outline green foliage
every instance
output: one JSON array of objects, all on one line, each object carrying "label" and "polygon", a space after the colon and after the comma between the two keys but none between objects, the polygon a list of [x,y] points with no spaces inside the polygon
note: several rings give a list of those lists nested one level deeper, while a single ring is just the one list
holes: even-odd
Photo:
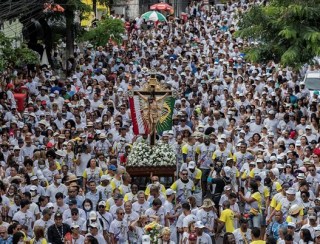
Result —
[{"label": "green foliage", "polygon": [[0,64],[0,71],[2,71],[10,65],[21,66],[28,64],[39,64],[39,54],[23,45],[21,47],[15,48],[12,45],[12,39],[7,37],[2,33],[0,33],[0,57],[1,55]]},{"label": "green foliage", "polygon": [[93,28],[92,28],[88,31],[84,33],[81,39],[83,41],[88,41],[94,45],[97,46],[103,46],[107,44],[110,39],[110,38],[118,43],[122,43],[122,35],[123,35],[125,31],[124,24],[121,20],[117,19],[113,19],[108,17],[97,23],[97,27]]},{"label": "green foliage", "polygon": [[319,24],[320,18],[320,0],[271,0],[267,6],[254,6],[247,12],[241,16],[239,25],[240,29],[236,32],[236,36],[249,40],[259,41],[259,45],[251,45],[246,51],[248,59],[255,62],[261,62],[271,60],[275,60],[275,62],[279,62],[284,66],[288,65],[297,68],[306,63],[311,63],[314,57],[320,55],[320,28]]}]

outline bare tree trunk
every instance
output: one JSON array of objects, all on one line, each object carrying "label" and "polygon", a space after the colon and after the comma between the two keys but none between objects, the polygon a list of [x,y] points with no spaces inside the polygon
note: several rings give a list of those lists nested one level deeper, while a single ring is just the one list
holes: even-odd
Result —
[{"label": "bare tree trunk", "polygon": [[93,5],[92,5],[95,18],[96,20],[97,16],[97,0],[94,0],[92,1]]},{"label": "bare tree trunk", "polygon": [[69,58],[74,55],[74,21],[75,15],[74,17],[74,12],[75,11],[66,9],[65,13],[66,23],[66,60],[67,64],[66,68],[67,76],[69,72],[68,61]]}]

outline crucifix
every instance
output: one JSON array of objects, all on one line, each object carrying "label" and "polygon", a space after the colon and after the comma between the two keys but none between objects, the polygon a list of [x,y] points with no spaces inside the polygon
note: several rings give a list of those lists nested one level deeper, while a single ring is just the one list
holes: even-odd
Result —
[{"label": "crucifix", "polygon": [[138,91],[133,91],[133,95],[138,96],[144,101],[141,111],[143,115],[143,119],[147,124],[150,137],[150,144],[151,146],[155,145],[157,130],[156,131],[157,124],[163,116],[163,103],[167,96],[172,96],[172,91],[159,82],[155,76],[156,75],[152,75],[148,81],[142,88],[142,90]]}]

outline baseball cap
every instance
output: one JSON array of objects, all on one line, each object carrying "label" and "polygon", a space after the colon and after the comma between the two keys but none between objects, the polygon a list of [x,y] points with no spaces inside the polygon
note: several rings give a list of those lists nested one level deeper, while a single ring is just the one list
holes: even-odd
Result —
[{"label": "baseball cap", "polygon": [[194,161],[190,161],[188,164],[188,168],[190,169],[194,169],[196,166],[195,162]]},{"label": "baseball cap", "polygon": [[115,171],[117,170],[117,167],[114,165],[110,165],[108,168],[108,170]]},{"label": "baseball cap", "polygon": [[224,191],[226,191],[231,190],[231,186],[230,185],[226,185],[225,187],[224,185]]},{"label": "baseball cap", "polygon": [[90,225],[91,228],[98,228],[98,223],[96,222],[92,222]]},{"label": "baseball cap", "polygon": [[56,212],[58,213],[55,213],[54,218],[55,219],[62,218],[62,214],[60,212]]},{"label": "baseball cap", "polygon": [[112,178],[110,175],[102,175],[100,180],[102,181],[106,180],[110,181]]},{"label": "baseball cap", "polygon": [[173,195],[171,194],[176,194],[176,191],[175,191],[170,188],[166,190],[166,196]]},{"label": "baseball cap", "polygon": [[195,228],[205,228],[205,227],[201,221],[197,221],[195,224]]},{"label": "baseball cap", "polygon": [[289,188],[286,192],[286,194],[293,195],[297,194],[296,193],[296,192],[295,188],[291,188],[293,187]]},{"label": "baseball cap", "polygon": [[76,205],[77,203],[78,202],[74,199],[70,199],[68,203],[70,205]]},{"label": "baseball cap", "polygon": [[75,222],[74,221],[71,225],[71,229],[79,228],[80,226]]},{"label": "baseball cap", "polygon": [[292,222],[289,222],[287,226],[290,227],[294,228],[295,229],[296,228],[296,224]]},{"label": "baseball cap", "polygon": [[98,206],[106,206],[106,202],[104,201],[100,201],[98,204]]}]

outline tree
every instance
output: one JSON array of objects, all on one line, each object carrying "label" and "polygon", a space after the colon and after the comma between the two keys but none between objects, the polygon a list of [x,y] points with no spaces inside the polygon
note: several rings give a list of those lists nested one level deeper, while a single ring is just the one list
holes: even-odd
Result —
[{"label": "tree", "polygon": [[117,42],[118,44],[122,42],[122,35],[123,35],[125,31],[124,24],[121,20],[117,19],[113,19],[109,17],[107,17],[97,23],[97,27],[93,28],[92,27],[89,31],[85,32],[81,39],[84,41],[90,41],[93,45],[98,46],[104,46],[108,43],[110,39]]},{"label": "tree", "polygon": [[320,55],[320,30],[319,26],[320,16],[320,0],[272,0],[266,5],[253,6],[248,12],[240,16],[239,31],[236,32],[236,36],[252,41],[259,42],[254,45],[249,45],[246,51],[246,58],[251,61],[256,62],[265,62],[268,60],[273,60],[280,63],[285,66],[287,65],[295,68],[299,68],[306,63],[311,63],[315,56]]},{"label": "tree", "polygon": [[40,58],[39,54],[23,45],[20,47],[14,48],[12,44],[13,40],[12,38],[5,37],[4,33],[0,33],[0,57],[1,55],[0,64],[0,71],[2,71],[8,67],[9,66],[22,66],[30,64],[39,64]]}]

